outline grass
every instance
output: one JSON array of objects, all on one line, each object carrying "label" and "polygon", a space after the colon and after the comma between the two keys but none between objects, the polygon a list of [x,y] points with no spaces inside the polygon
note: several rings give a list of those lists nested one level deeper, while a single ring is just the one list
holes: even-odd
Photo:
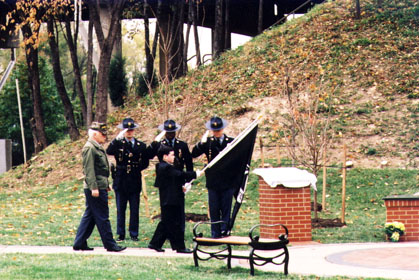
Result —
[{"label": "grass", "polygon": [[[9,245],[50,245],[71,246],[84,209],[84,198],[81,179],[55,185],[39,186],[8,193],[5,189],[0,189],[0,244]],[[348,226],[341,228],[335,228],[313,229],[313,240],[325,243],[356,242],[378,242],[386,240],[383,230],[385,220],[385,210],[383,197],[395,194],[413,194],[419,191],[418,170],[379,169],[351,169],[347,171],[346,210],[345,220]],[[160,213],[158,191],[152,186],[154,178],[151,172],[147,177],[147,186],[149,209],[149,217],[145,213],[145,204],[143,196],[140,207],[140,243],[127,240],[122,243],[130,247],[146,247],[154,232],[158,221],[150,218]],[[234,231],[234,235],[246,235],[251,227],[259,222],[258,189],[258,177],[251,173],[244,201],[237,217]],[[320,213],[320,218],[339,218],[341,211],[341,175],[339,169],[328,169],[327,180],[327,191],[326,210]],[[185,212],[200,214],[207,214],[207,194],[204,184],[204,178],[200,178],[186,197]],[[110,196],[110,219],[115,233],[116,213],[114,195],[111,191]],[[192,228],[194,223],[188,221],[185,236],[188,248],[192,246]],[[103,246],[96,230],[89,240],[89,246]],[[318,177],[319,201],[321,200],[322,186],[322,177],[320,173]]]},{"label": "grass", "polygon": [[[23,280],[28,279],[32,280],[43,279],[122,279],[127,280],[131,279],[152,280],[160,279],[185,280],[200,279],[204,280],[249,279],[255,280],[276,279],[282,279],[286,277],[281,273],[267,272],[256,270],[254,276],[250,276],[248,268],[234,267],[229,271],[223,262],[212,260],[206,262],[197,268],[194,266],[192,258],[161,258],[154,257],[142,258],[126,256],[106,256],[94,255],[66,254],[37,255],[31,254],[2,254],[0,257],[0,278],[4,280]],[[380,279],[378,278],[361,278],[331,277],[303,276],[290,274],[285,278],[292,280],[303,279],[307,280],[334,279]]]}]

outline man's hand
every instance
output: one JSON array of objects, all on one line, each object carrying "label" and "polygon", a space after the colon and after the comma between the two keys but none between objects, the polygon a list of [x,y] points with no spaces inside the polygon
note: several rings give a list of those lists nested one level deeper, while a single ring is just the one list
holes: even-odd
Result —
[{"label": "man's hand", "polygon": [[183,192],[186,194],[191,189],[192,185],[191,183],[185,183],[182,188],[183,188]]},{"label": "man's hand", "polygon": [[209,130],[207,130],[204,134],[201,139],[201,143],[206,143],[208,138],[209,132]]},{"label": "man's hand", "polygon": [[127,128],[123,130],[116,136],[117,141],[118,140],[122,140],[124,138],[125,134],[128,130],[128,128]]},{"label": "man's hand", "polygon": [[204,171],[198,169],[198,170],[195,171],[196,173],[197,178],[201,176],[204,172]]},{"label": "man's hand", "polygon": [[94,189],[93,191],[92,189],[92,196],[95,197],[99,197],[99,190],[98,189]]},{"label": "man's hand", "polygon": [[160,134],[159,132],[159,135],[156,136],[154,140],[158,142],[162,141],[161,140],[165,135],[166,131],[163,130]]}]

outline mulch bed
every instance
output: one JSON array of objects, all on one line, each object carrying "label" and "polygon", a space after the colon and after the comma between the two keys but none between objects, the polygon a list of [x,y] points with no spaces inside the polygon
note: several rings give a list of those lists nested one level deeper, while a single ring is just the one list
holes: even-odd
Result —
[{"label": "mulch bed", "polygon": [[341,227],[346,225],[346,223],[342,223],[340,218],[330,219],[326,219],[319,218],[315,219],[312,219],[312,228],[324,228],[337,227]]}]

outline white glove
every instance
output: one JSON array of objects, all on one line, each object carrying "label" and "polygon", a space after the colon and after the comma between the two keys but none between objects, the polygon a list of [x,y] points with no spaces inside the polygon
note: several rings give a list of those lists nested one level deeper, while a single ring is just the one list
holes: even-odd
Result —
[{"label": "white glove", "polygon": [[209,130],[207,130],[204,134],[201,139],[201,143],[206,143],[208,138],[209,132]]},{"label": "white glove", "polygon": [[183,186],[183,190],[185,194],[190,191],[190,190],[192,186],[192,184],[190,183],[185,183]]},{"label": "white glove", "polygon": [[158,142],[162,141],[161,140],[165,135],[166,131],[163,130],[163,131],[156,136],[154,140]]},{"label": "white glove", "polygon": [[123,139],[125,134],[128,130],[128,128],[127,128],[123,130],[116,136],[117,141],[118,140],[122,140]]},{"label": "white glove", "polygon": [[205,171],[199,170],[194,171],[196,172],[196,174],[197,178],[201,176],[204,172]]}]

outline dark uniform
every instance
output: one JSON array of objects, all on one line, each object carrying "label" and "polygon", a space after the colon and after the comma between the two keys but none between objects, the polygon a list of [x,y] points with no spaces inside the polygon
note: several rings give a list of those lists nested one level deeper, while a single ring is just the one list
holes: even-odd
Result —
[{"label": "dark uniform", "polygon": [[[141,177],[141,171],[148,167],[149,163],[146,144],[134,138],[130,141],[124,137],[122,140],[115,139],[111,142],[106,150],[107,154],[115,156],[116,165],[113,186],[116,195],[117,215],[117,233],[119,236],[119,240],[125,239],[125,225],[127,204],[129,201],[130,212],[129,231],[130,235],[133,240],[138,240],[139,228],[139,214],[140,194],[142,186]],[[123,120],[122,128],[135,129],[137,126],[132,119],[128,118]]]},{"label": "dark uniform", "polygon": [[[170,241],[172,249],[182,253],[189,253],[190,251],[185,248],[184,237],[184,233],[182,229],[182,218],[184,222],[184,193],[182,187],[185,181],[189,181],[197,177],[195,172],[187,172],[179,170],[172,165],[162,160],[156,166],[156,174],[155,187],[159,188],[159,192],[161,211],[161,219],[149,244],[149,248],[160,251],[166,239]],[[168,147],[169,151],[173,148]]]},{"label": "dark uniform", "polygon": [[[217,238],[225,234],[228,230],[228,224],[230,220],[230,216],[232,203],[232,198],[235,190],[230,186],[224,183],[223,178],[217,177],[206,177],[206,186],[208,190],[208,199],[211,222],[222,221],[228,223],[219,225],[220,224],[211,225],[212,237]],[[192,153],[192,157],[195,158],[205,154],[207,158],[208,162],[210,162],[230,143],[235,139],[224,134],[223,134],[220,140],[213,136],[208,138],[205,143],[200,142],[194,146]],[[219,130],[224,129],[227,125],[227,121],[218,117],[213,117],[206,125],[207,129],[214,130]]]},{"label": "dark uniform", "polygon": [[[186,171],[193,171],[193,163],[191,154],[188,146],[186,142],[180,140],[175,137],[169,140],[166,135],[166,138],[160,141],[154,141],[149,145],[148,150],[149,155],[151,160],[153,158],[157,155],[158,150],[162,144],[173,147],[175,155],[175,160],[174,167],[182,171],[186,166]],[[181,126],[177,124],[172,120],[166,120],[163,125],[159,125],[159,129],[166,132],[166,134],[175,132],[179,130]]]},{"label": "dark uniform", "polygon": [[[154,141],[150,144],[148,148],[148,152],[150,159],[154,158],[156,156],[159,149],[162,145],[170,146],[174,149],[175,159],[173,166],[177,169],[181,171],[186,167],[186,171],[193,172],[193,162],[191,154],[187,143],[176,138],[174,133],[182,127],[174,121],[169,119],[164,122],[164,124],[160,125],[159,129],[166,132],[166,138],[160,141]],[[182,229],[184,232],[185,228],[185,217],[183,216]],[[183,215],[185,212],[183,208]],[[168,137],[169,134],[172,137]]]},{"label": "dark uniform", "polygon": [[[100,234],[104,247],[109,251],[121,251],[126,248],[118,246],[113,238],[112,234],[111,225],[109,219],[108,196],[109,182],[108,184],[109,170],[109,163],[104,148],[97,142],[93,139],[89,139],[82,150],[83,162],[83,172],[85,176],[84,185],[84,192],[86,200],[86,208],[77,232],[73,247],[74,250],[94,250],[88,246],[87,241],[96,225]],[[93,122],[90,128],[92,130],[96,130],[102,133],[102,137],[106,137],[106,125],[101,123]],[[99,191],[99,197],[92,196],[92,191]]]}]

